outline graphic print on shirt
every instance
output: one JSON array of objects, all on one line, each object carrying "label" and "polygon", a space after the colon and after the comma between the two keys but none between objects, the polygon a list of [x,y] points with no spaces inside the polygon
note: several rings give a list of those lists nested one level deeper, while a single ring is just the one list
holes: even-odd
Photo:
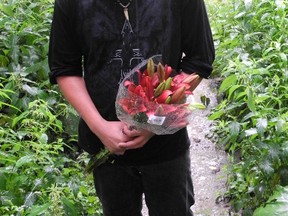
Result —
[{"label": "graphic print on shirt", "polygon": [[130,23],[129,20],[126,19],[123,26],[121,33],[122,37],[122,45],[115,51],[114,55],[112,55],[110,63],[114,61],[118,61],[121,66],[120,71],[121,74],[119,82],[120,83],[128,72],[134,67],[141,62],[144,58],[142,54],[140,49],[137,46],[134,33]]}]

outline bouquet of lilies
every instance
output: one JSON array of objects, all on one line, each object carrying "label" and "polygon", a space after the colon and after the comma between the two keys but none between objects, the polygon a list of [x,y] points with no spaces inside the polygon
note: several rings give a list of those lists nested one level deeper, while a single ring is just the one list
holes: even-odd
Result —
[{"label": "bouquet of lilies", "polygon": [[[196,87],[195,83],[201,78],[197,75],[193,74],[187,76],[182,73],[173,76],[175,71],[169,66],[161,63],[161,56],[155,56],[144,61],[137,66],[130,72],[128,73],[120,84],[115,104],[117,116],[120,120],[129,124],[131,129],[136,128],[147,130],[159,135],[168,134],[172,134],[184,127],[189,123],[192,111],[196,108],[206,108],[203,104],[194,103],[190,104],[186,102],[187,96],[192,95],[192,90]],[[85,173],[91,173],[93,169],[106,161],[111,153],[110,153],[108,149],[103,149],[101,152],[93,156],[85,169]]]},{"label": "bouquet of lilies", "polygon": [[144,61],[130,72],[127,75],[120,84],[116,101],[116,112],[119,119],[120,120],[141,129],[147,130],[159,135],[168,134],[172,134],[176,132],[187,125],[192,112],[195,107],[199,108],[199,104],[192,104],[186,103],[186,97],[192,94],[192,88],[200,77],[194,74],[190,75],[179,74],[172,76],[174,70],[168,65],[163,65],[159,59],[154,57]]}]

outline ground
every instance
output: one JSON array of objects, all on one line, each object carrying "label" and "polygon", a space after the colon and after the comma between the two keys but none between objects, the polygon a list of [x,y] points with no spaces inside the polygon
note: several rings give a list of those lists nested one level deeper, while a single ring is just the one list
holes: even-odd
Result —
[{"label": "ground", "polygon": [[192,208],[195,216],[224,216],[229,215],[229,207],[221,198],[226,190],[226,181],[227,177],[225,169],[228,162],[228,158],[225,152],[213,142],[213,122],[208,120],[208,116],[211,112],[211,109],[217,105],[217,80],[210,79],[208,80],[203,80],[194,93],[197,102],[202,95],[210,99],[210,103],[205,110],[195,112],[192,122],[188,128],[188,130],[191,142],[190,152],[191,162],[191,169],[194,187],[195,189],[195,195],[196,203]]},{"label": "ground", "polygon": [[[190,153],[191,161],[191,173],[193,181],[196,202],[192,209],[195,216],[229,216],[229,205],[224,202],[221,198],[226,189],[226,173],[225,168],[228,163],[228,158],[224,151],[214,143],[212,138],[213,136],[213,122],[208,120],[208,116],[211,112],[211,109],[217,105],[217,80],[213,79],[204,79],[194,92],[194,96],[190,100],[200,101],[200,96],[205,96],[211,100],[205,110],[199,110],[194,112],[191,123],[188,127],[189,136],[191,141]],[[144,204],[143,211],[143,216],[149,216],[146,206]]]}]

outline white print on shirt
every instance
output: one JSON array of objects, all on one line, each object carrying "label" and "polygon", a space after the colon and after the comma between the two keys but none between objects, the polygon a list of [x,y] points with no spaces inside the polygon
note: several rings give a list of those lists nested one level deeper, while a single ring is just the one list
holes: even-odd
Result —
[{"label": "white print on shirt", "polygon": [[123,80],[127,73],[129,73],[131,69],[144,59],[140,49],[132,46],[136,46],[133,42],[134,33],[130,23],[128,20],[125,20],[121,33],[122,37],[122,44],[120,48],[116,50],[109,63],[113,62],[114,61],[119,61],[120,63],[120,71],[121,75],[120,77],[119,84],[120,84],[122,80]]}]

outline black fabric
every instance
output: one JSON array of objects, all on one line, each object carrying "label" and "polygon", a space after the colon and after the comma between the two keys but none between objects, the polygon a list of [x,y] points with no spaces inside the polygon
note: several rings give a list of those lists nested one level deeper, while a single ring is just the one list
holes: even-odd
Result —
[{"label": "black fabric", "polygon": [[137,166],[125,166],[106,163],[96,168],[93,173],[95,188],[103,206],[103,211],[105,216],[141,216],[142,202],[142,194],[144,191],[146,204],[149,210],[149,216],[194,216],[190,208],[194,203],[194,193],[190,167],[190,160],[189,153],[176,157],[175,159],[151,165]]},{"label": "black fabric", "polygon": [[[50,77],[51,83],[56,83],[56,76],[83,76],[89,93],[100,114],[107,120],[118,120],[115,111],[115,100],[120,81],[127,72],[143,60],[160,53],[164,61],[178,71],[184,71],[189,74],[195,72],[206,78],[211,74],[214,57],[214,47],[210,28],[203,0],[133,0],[129,8],[130,24],[134,34],[129,35],[130,40],[128,49],[124,49],[122,36],[125,20],[123,10],[115,0],[56,0],[50,39],[49,55]],[[139,164],[148,162],[165,160],[176,156],[186,151],[189,146],[189,141],[186,128],[172,135],[155,136],[141,149],[127,151],[123,156],[114,156],[119,163]],[[96,153],[103,147],[100,141],[89,129],[84,121],[80,120],[79,127],[79,145],[92,154]],[[133,54],[128,64],[126,51],[130,50],[129,55]]]}]

